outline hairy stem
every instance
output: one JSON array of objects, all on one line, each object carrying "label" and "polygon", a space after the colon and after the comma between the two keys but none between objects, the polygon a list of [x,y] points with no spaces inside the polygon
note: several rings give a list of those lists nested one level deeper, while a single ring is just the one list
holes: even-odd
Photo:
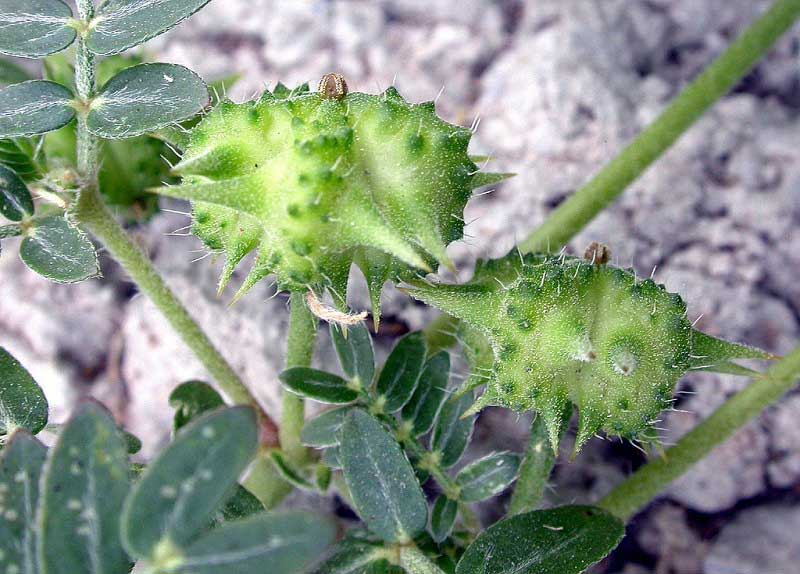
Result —
[{"label": "hairy stem", "polygon": [[[307,367],[311,365],[317,332],[317,320],[308,309],[302,293],[292,293],[290,300],[290,318],[287,345],[286,368],[299,367]],[[305,407],[303,398],[284,390],[282,404],[282,415],[280,429],[280,441],[282,449],[290,460],[297,462],[304,462],[306,455],[306,450],[300,442],[300,436],[305,420]]]},{"label": "hairy stem", "polygon": [[763,375],[755,379],[751,384],[728,400],[710,416],[685,435],[661,457],[646,464],[614,489],[599,502],[600,506],[624,520],[628,519],[650,502],[672,481],[684,473],[694,464],[706,456],[718,445],[727,439],[737,430],[767,407],[782,397],[800,377],[800,346],[772,367]]},{"label": "hairy stem", "polygon": [[[519,475],[509,505],[507,515],[511,516],[536,509],[541,500],[549,478],[556,461],[556,456],[550,444],[548,431],[543,416],[536,416],[532,422],[530,434],[525,456],[520,467]],[[566,428],[567,424],[563,424],[561,428]]]},{"label": "hairy stem", "polygon": [[664,112],[591,180],[550,214],[546,221],[519,245],[521,252],[556,251],[560,249],[598,214],[607,207],[656,160],[714,103],[732,88],[772,46],[800,15],[800,0],[778,0],[696,79],[680,93]]}]

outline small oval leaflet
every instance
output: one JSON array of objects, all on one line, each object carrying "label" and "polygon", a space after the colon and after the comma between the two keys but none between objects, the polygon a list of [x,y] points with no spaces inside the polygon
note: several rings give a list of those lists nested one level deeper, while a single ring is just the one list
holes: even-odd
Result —
[{"label": "small oval leaflet", "polygon": [[450,370],[450,358],[448,353],[442,351],[430,358],[425,365],[421,375],[416,389],[411,399],[403,408],[401,415],[403,420],[411,423],[414,435],[419,436],[429,432],[446,397]]},{"label": "small oval leaflet", "polygon": [[349,386],[347,381],[336,375],[315,369],[303,367],[295,367],[283,371],[279,376],[280,380],[289,391],[312,399],[319,402],[334,404],[345,404],[355,401],[358,397],[358,392]]},{"label": "small oval leaflet", "polygon": [[439,452],[441,456],[441,463],[443,467],[448,468],[456,464],[463,454],[469,442],[474,426],[475,416],[471,416],[465,419],[461,418],[474,401],[473,393],[469,392],[458,398],[447,400],[442,406],[435,423],[431,440],[432,450]]},{"label": "small oval leaflet", "polygon": [[624,525],[619,519],[598,508],[587,506],[565,506],[556,508],[525,513],[500,521],[483,532],[467,549],[458,564],[455,574],[578,574],[603,558],[615,548],[624,535]]},{"label": "small oval leaflet", "polygon": [[42,57],[66,49],[75,39],[77,34],[75,29],[69,25],[73,13],[68,5],[60,0],[0,0],[0,52],[11,55],[32,58]]},{"label": "small oval leaflet", "polygon": [[41,571],[50,574],[74,574],[78,572],[102,572],[108,574],[126,574],[129,569],[129,560],[121,545],[119,533],[119,516],[129,488],[129,472],[125,439],[109,413],[100,404],[88,402],[80,405],[59,435],[59,439],[49,456],[41,483],[40,508],[38,515],[40,542]]},{"label": "small oval leaflet", "polygon": [[20,245],[20,257],[28,267],[49,280],[60,283],[74,283],[99,275],[99,269],[96,252],[92,243],[82,231],[71,225],[63,216],[52,216],[36,221]]},{"label": "small oval leaflet", "polygon": [[430,527],[432,537],[438,544],[443,541],[451,534],[458,512],[458,503],[450,499],[443,495],[439,495],[435,501],[431,513],[431,523]]},{"label": "small oval leaflet", "polygon": [[351,379],[357,378],[362,387],[369,387],[374,376],[375,367],[374,362],[374,353],[371,338],[367,328],[363,325],[359,325],[348,327],[346,337],[341,327],[331,324],[330,329],[331,337],[341,366],[346,375]]},{"label": "small oval leaflet", "polygon": [[224,401],[214,388],[202,381],[188,381],[181,384],[172,391],[168,400],[170,406],[175,409],[173,424],[173,430],[177,431],[199,415],[224,405]]},{"label": "small oval leaflet", "polygon": [[266,571],[278,573],[301,572],[306,565],[323,551],[333,539],[335,531],[333,524],[319,516],[303,512],[269,514],[263,513],[224,525],[201,537],[185,550],[183,559],[174,571],[196,574],[261,574]]},{"label": "small oval leaflet", "polygon": [[120,139],[134,137],[163,128],[175,122],[184,120],[200,112],[210,101],[208,90],[202,79],[186,67],[172,64],[155,63],[135,65],[122,71],[106,83],[93,103],[87,118],[87,127],[95,135],[109,139]]},{"label": "small oval leaflet", "polygon": [[56,130],[70,122],[75,117],[75,110],[71,105],[72,93],[66,88],[57,83],[44,80],[33,80],[9,86],[0,91],[0,138],[26,137]]},{"label": "small oval leaflet", "polygon": [[17,222],[21,221],[24,217],[32,215],[34,210],[34,203],[26,185],[16,173],[0,163],[0,214],[11,221]]},{"label": "small oval leaflet", "polygon": [[376,383],[376,390],[378,394],[385,398],[384,412],[393,412],[401,409],[411,398],[417,386],[425,362],[426,352],[425,338],[421,332],[415,332],[406,335],[399,340],[392,350],[383,367]]},{"label": "small oval leaflet", "polygon": [[148,468],[136,484],[127,501],[122,516],[122,539],[129,553],[134,557],[151,558],[157,547],[163,541],[182,547],[192,540],[209,522],[214,512],[222,503],[253,456],[257,446],[257,430],[254,412],[248,407],[232,407],[213,411],[199,417],[180,430],[175,439]]},{"label": "small oval leaflet", "polygon": [[353,502],[359,515],[370,530],[388,542],[407,542],[424,530],[427,524],[428,512],[427,504],[412,467],[399,445],[389,434],[380,422],[363,410],[355,409],[347,418],[340,431],[340,454],[344,477],[352,495]]},{"label": "small oval leaflet", "polygon": [[42,469],[47,453],[46,447],[26,431],[17,431],[6,446],[0,459],[0,482],[3,486],[3,507],[5,516],[14,516],[14,520],[0,519],[0,552],[4,558],[0,565],[17,564],[36,564],[38,530],[34,521],[39,497],[39,481]]},{"label": "small oval leaflet", "polygon": [[44,428],[48,420],[48,403],[42,390],[25,368],[6,350],[0,346],[0,435],[11,434],[15,429],[22,428],[35,434]]},{"label": "small oval leaflet", "polygon": [[456,482],[461,489],[460,500],[469,503],[479,502],[497,495],[517,479],[520,463],[520,457],[516,454],[505,452],[496,452],[471,463],[461,470],[456,477]]},{"label": "small oval leaflet", "polygon": [[340,407],[326,411],[319,415],[307,421],[301,433],[301,441],[304,445],[318,448],[334,446],[338,444],[338,432],[351,408],[352,407]]},{"label": "small oval leaflet", "polygon": [[97,13],[96,24],[87,40],[87,46],[94,53],[107,56],[127,50],[167,31],[202,8],[209,0],[109,0],[100,7]]}]

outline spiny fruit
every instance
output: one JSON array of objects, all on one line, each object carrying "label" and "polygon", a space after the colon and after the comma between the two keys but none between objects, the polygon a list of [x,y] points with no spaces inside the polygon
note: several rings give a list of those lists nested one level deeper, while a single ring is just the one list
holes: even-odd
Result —
[{"label": "spiny fruit", "polygon": [[553,448],[557,448],[565,410],[571,401],[580,413],[575,452],[599,430],[630,439],[649,440],[657,415],[671,403],[675,384],[690,368],[745,373],[751,372],[730,361],[735,358],[773,358],[760,350],[722,341],[695,331],[686,316],[686,306],[682,299],[650,279],[638,280],[631,271],[564,256],[525,255],[514,252],[504,258],[480,263],[472,281],[463,285],[445,285],[414,281],[410,295],[460,318],[467,328],[460,333],[474,372],[465,387],[470,388],[486,383],[486,391],[470,410],[471,414],[488,405],[504,406],[520,412],[534,410],[546,419]]},{"label": "spiny fruit", "polygon": [[225,253],[227,260],[219,285],[222,290],[243,258],[255,249],[259,255],[236,297],[270,274],[275,276],[279,291],[329,290],[340,305],[344,299],[350,266],[355,261],[367,278],[377,319],[381,287],[386,281],[409,278],[428,271],[437,263],[452,267],[445,250],[448,244],[463,237],[463,210],[474,189],[503,179],[506,175],[481,173],[467,153],[471,130],[449,124],[437,117],[433,101],[417,105],[407,103],[393,87],[381,94],[349,93],[344,79],[334,73],[323,78],[318,92],[310,93],[306,85],[291,91],[281,85],[254,101],[238,104],[225,101],[208,114],[189,134],[181,161],[173,169],[183,177],[183,184],[154,190],[159,194],[192,200],[194,213],[193,231],[213,250]]}]

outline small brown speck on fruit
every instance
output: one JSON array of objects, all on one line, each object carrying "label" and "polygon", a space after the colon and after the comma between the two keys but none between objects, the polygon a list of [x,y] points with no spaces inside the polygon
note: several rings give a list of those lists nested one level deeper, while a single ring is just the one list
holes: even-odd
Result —
[{"label": "small brown speck on fruit", "polygon": [[348,91],[348,86],[343,76],[338,73],[328,73],[321,78],[318,88],[319,94],[325,99],[340,99],[347,95]]},{"label": "small brown speck on fruit", "polygon": [[608,263],[611,257],[611,251],[609,247],[604,244],[594,241],[587,248],[584,254],[584,259],[595,265],[604,265]]}]

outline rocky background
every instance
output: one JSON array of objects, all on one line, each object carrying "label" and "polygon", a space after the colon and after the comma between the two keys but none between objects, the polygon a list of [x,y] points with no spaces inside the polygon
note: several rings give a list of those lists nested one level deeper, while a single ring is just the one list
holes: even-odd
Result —
[{"label": "rocky background", "polygon": [[[437,99],[440,112],[447,120],[469,126],[480,121],[472,150],[495,157],[490,167],[520,174],[491,193],[472,200],[467,212],[469,238],[450,249],[466,279],[476,257],[502,255],[615,153],[769,3],[744,0],[216,0],[194,18],[146,47],[161,60],[186,64],[211,79],[237,72],[242,79],[228,94],[240,100],[280,81],[290,84],[316,80],[327,71],[342,71],[353,90],[378,91],[394,83],[409,100]],[[783,353],[800,337],[800,31],[795,28],[759,67],[614,205],[570,245],[577,252],[594,239],[610,244],[619,264],[630,265],[682,293],[702,330]],[[44,386],[57,419],[62,419],[76,399],[89,393],[106,402],[152,454],[167,438],[171,413],[165,401],[174,384],[207,375],[153,307],[109,260],[104,261],[105,278],[70,287],[48,284],[22,267],[9,243],[1,258],[0,343],[18,357]],[[675,484],[663,498],[635,520],[624,543],[597,571],[633,574],[788,574],[797,572],[800,549],[800,393],[794,393],[745,428]],[[287,315],[285,299],[257,289],[232,308],[214,294],[219,264],[205,257],[198,240],[183,235],[187,217],[166,211],[135,233],[194,314],[273,413],[277,411],[277,387]],[[630,445],[596,440],[572,463],[559,465],[551,501],[592,501],[644,461],[644,456]],[[681,384],[680,412],[664,413],[663,441],[670,444],[747,382],[718,375],[692,375]],[[528,420],[504,411],[490,410],[479,421],[472,455],[499,448],[523,449]],[[394,336],[423,326],[434,314],[394,292],[386,296],[387,318],[377,341],[384,351]],[[324,335],[319,344],[318,363],[330,365],[330,345]],[[496,502],[482,509],[485,520],[498,517],[501,509]],[[352,301],[357,308],[365,305],[363,294]]]}]

